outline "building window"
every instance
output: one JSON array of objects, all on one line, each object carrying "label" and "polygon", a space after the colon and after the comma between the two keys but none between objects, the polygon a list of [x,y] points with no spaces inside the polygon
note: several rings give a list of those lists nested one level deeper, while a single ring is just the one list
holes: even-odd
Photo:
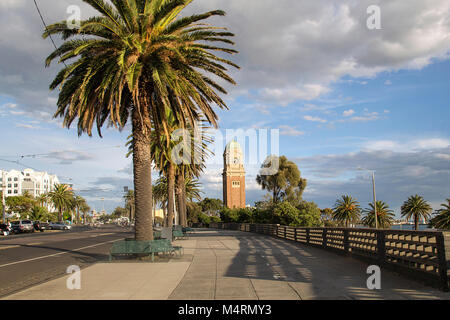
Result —
[{"label": "building window", "polygon": [[240,187],[240,181],[233,181],[232,183],[232,187],[236,187],[234,188]]},{"label": "building window", "polygon": [[13,192],[10,190],[8,190],[8,194],[11,194]]},{"label": "building window", "polygon": [[12,179],[10,178],[8,178],[8,181],[12,181]]},{"label": "building window", "polygon": [[14,181],[18,181],[18,178],[14,178]]},{"label": "building window", "polygon": [[14,184],[14,187],[17,188],[18,186],[18,184]]},{"label": "building window", "polygon": [[18,190],[14,190],[14,194],[18,194]]},{"label": "building window", "polygon": [[11,188],[13,186],[10,184],[8,184],[8,188]]}]

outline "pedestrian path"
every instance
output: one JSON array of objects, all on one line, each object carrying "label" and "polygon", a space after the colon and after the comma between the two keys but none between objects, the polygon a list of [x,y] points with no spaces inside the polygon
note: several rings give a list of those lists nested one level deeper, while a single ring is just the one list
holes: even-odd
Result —
[{"label": "pedestrian path", "polygon": [[88,299],[105,300],[126,299],[137,300],[141,299],[152,300],[233,300],[237,299],[254,300],[364,299],[450,299],[450,295],[382,269],[381,290],[368,290],[366,283],[369,276],[366,272],[368,264],[319,249],[262,235],[224,230],[199,230],[190,239],[177,241],[176,245],[181,245],[186,249],[183,258],[161,259],[154,263],[144,262],[131,263],[127,261],[111,263],[100,263],[83,270],[81,276],[81,290],[69,290],[66,285],[67,277],[54,280],[7,297],[5,299],[64,299],[75,300]]}]

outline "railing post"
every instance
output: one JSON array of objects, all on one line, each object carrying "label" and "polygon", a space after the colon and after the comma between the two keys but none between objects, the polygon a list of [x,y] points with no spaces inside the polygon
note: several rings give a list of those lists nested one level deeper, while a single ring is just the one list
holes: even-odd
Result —
[{"label": "railing post", "polygon": [[350,251],[349,234],[349,230],[348,229],[344,229],[344,238],[343,242],[344,246],[344,251],[348,254]]},{"label": "railing post", "polygon": [[310,228],[306,228],[306,243],[309,244],[310,244]]},{"label": "railing post", "polygon": [[446,292],[450,291],[449,290],[448,282],[447,267],[446,252],[444,234],[441,232],[436,235],[436,241],[438,257],[440,282],[441,284],[441,289]]},{"label": "railing post", "polygon": [[297,228],[295,228],[294,231],[294,237],[296,243],[297,241]]},{"label": "railing post", "polygon": [[323,228],[322,231],[322,245],[325,250],[327,247],[327,228]]},{"label": "railing post", "polygon": [[379,230],[376,231],[377,247],[377,258],[379,266],[383,266],[385,263],[386,252],[385,239],[385,235],[386,235],[385,231]]},{"label": "railing post", "polygon": [[288,238],[287,237],[287,228],[285,225],[284,230],[284,239]]}]

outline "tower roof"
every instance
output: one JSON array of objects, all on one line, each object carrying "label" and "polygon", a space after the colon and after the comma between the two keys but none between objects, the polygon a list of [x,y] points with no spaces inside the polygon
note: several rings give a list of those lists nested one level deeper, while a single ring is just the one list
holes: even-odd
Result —
[{"label": "tower roof", "polygon": [[237,151],[242,152],[241,146],[240,145],[237,141],[233,140],[229,142],[226,147],[225,150],[224,154],[227,153],[232,152],[236,150]]}]

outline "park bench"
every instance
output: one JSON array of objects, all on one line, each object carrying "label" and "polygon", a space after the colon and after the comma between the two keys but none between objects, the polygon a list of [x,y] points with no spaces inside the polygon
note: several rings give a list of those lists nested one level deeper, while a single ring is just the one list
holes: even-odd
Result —
[{"label": "park bench", "polygon": [[196,233],[195,232],[195,230],[189,227],[186,227],[182,229],[183,233],[188,234]]},{"label": "park bench", "polygon": [[172,246],[170,240],[166,239],[158,239],[160,240],[146,241],[119,241],[114,243],[110,250],[109,260],[112,261],[114,256],[124,256],[147,255],[152,257],[152,263],[154,260],[154,255],[159,253],[168,254],[175,254],[178,252],[181,256],[183,253],[183,248],[179,246]]}]

